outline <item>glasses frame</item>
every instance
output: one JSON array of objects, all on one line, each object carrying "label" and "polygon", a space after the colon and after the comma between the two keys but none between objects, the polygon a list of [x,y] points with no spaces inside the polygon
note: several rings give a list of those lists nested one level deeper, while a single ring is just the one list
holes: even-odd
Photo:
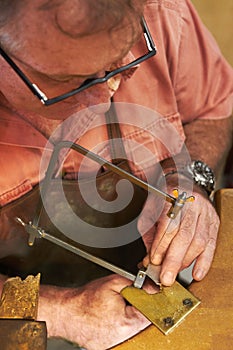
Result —
[{"label": "glasses frame", "polygon": [[72,90],[68,92],[53,98],[48,98],[43,91],[41,91],[39,87],[28,78],[17,65],[0,46],[0,54],[22,80],[25,84],[31,91],[41,102],[44,106],[49,106],[68,98],[78,93],[95,85],[100,84],[106,82],[111,78],[131,68],[136,66],[141,63],[153,56],[158,52],[156,48],[144,17],[142,17],[141,22],[142,27],[145,40],[148,52],[142,56],[127,64],[112,71],[106,71],[104,76],[99,78],[94,78],[85,80],[79,87]]}]

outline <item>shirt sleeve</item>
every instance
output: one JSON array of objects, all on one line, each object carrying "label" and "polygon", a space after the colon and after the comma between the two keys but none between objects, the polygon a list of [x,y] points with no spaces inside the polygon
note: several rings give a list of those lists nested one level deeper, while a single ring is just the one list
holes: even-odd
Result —
[{"label": "shirt sleeve", "polygon": [[176,75],[174,81],[174,88],[179,112],[183,123],[189,122],[195,119],[200,118],[211,119],[229,117],[232,111],[233,93],[233,69],[223,57],[217,44],[213,37],[201,21],[196,11],[190,1],[186,0],[181,2],[183,6],[180,7],[181,13],[180,19],[181,21],[181,30],[177,69]]}]

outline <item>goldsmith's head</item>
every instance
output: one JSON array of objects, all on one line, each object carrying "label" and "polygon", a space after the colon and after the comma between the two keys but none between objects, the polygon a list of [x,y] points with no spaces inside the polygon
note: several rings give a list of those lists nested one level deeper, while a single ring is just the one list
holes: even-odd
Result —
[{"label": "goldsmith's head", "polygon": [[[0,45],[29,77],[39,85],[41,89],[56,95],[79,85],[89,77],[101,75],[111,64],[123,59],[142,32],[140,22],[146,0],[20,0],[0,0]],[[13,101],[8,92],[13,80],[15,94],[13,103],[17,105],[16,92],[21,94],[21,104],[27,102],[27,109],[34,102],[33,110],[41,109],[33,95],[29,98],[27,89],[14,75],[1,58],[0,64],[4,66],[4,75],[2,79],[1,90],[9,101]],[[68,103],[75,101],[76,97],[70,99]],[[99,85],[98,89],[104,88]],[[16,90],[18,86],[20,91]]]}]

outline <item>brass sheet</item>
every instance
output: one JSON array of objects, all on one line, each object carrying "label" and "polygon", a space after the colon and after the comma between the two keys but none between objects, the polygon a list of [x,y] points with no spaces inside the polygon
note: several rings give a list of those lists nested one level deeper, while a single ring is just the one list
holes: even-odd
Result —
[{"label": "brass sheet", "polygon": [[136,288],[132,286],[124,288],[121,293],[126,300],[135,307],[155,325],[161,331],[165,334],[169,333],[182,322],[187,315],[197,307],[201,303],[198,299],[176,281],[171,287],[163,287],[158,293],[154,294],[148,294],[145,290]]}]

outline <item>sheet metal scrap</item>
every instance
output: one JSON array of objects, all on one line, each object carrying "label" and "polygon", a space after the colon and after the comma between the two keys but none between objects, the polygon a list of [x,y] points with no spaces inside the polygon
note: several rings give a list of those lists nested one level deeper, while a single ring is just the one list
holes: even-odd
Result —
[{"label": "sheet metal scrap", "polygon": [[35,276],[28,276],[23,282],[19,277],[9,278],[4,284],[0,302],[0,334],[1,350],[45,350],[47,346],[47,331],[45,322],[36,321],[38,306],[39,287],[40,275]]},{"label": "sheet metal scrap", "polygon": [[132,287],[127,287],[121,291],[122,296],[131,304],[139,310],[143,314],[161,331],[166,335],[169,333],[183,321],[186,316],[200,304],[200,301],[192,294],[186,289],[177,282],[176,282],[170,287],[162,287],[158,293],[154,294],[148,294],[145,290]]}]

